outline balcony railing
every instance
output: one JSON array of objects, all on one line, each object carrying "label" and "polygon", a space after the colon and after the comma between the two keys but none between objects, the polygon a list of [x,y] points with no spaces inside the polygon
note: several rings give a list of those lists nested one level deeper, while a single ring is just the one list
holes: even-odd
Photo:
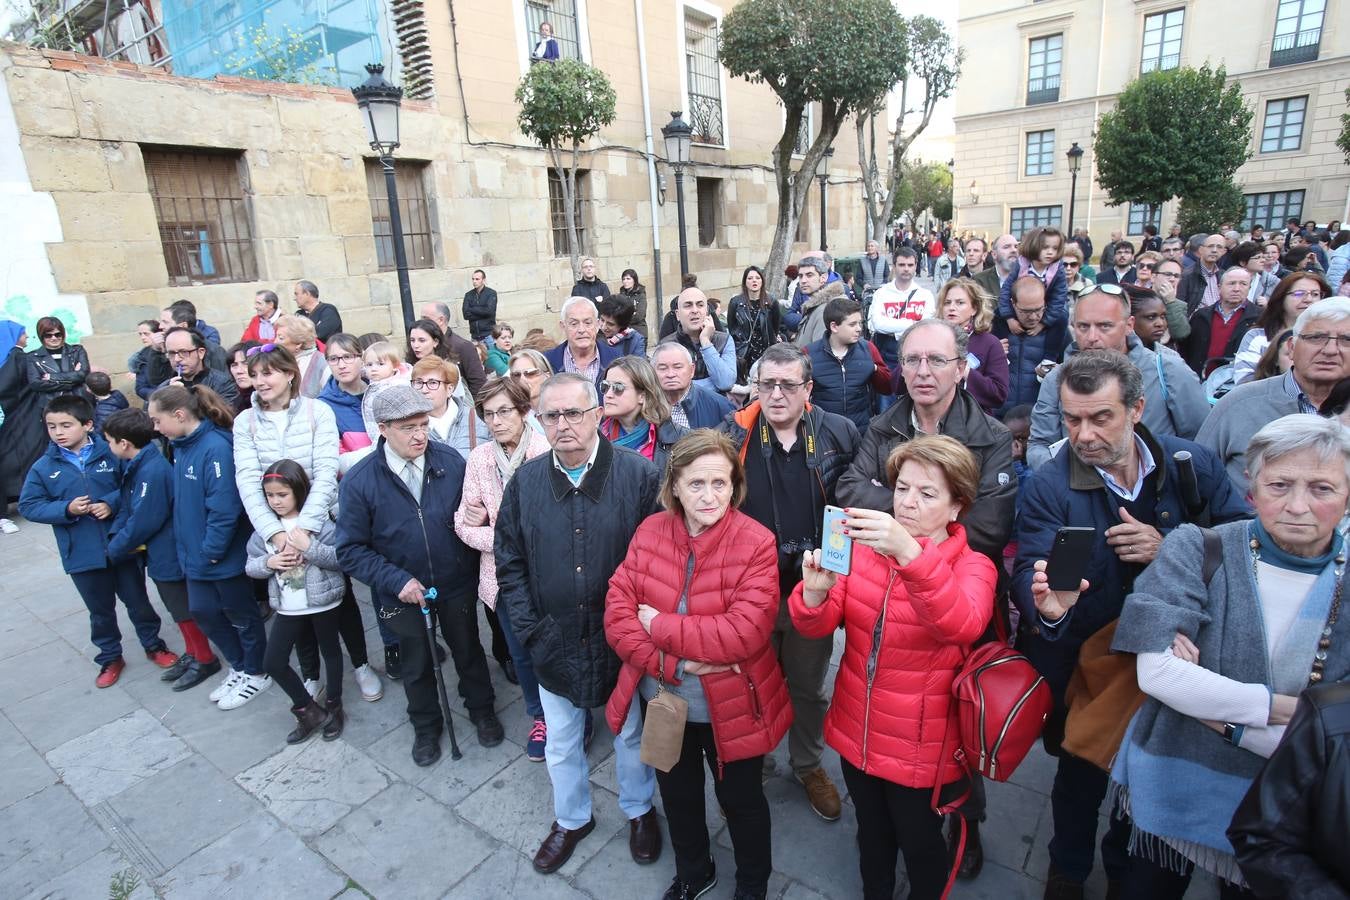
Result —
[{"label": "balcony railing", "polygon": [[1305,29],[1294,34],[1278,35],[1273,40],[1269,66],[1274,67],[1289,65],[1316,60],[1319,55],[1321,28]]},{"label": "balcony railing", "polygon": [[693,131],[692,140],[697,143],[721,145],[724,141],[721,98],[698,94],[689,92],[690,122]]},{"label": "balcony railing", "polygon": [[1145,58],[1141,64],[1141,74],[1151,72],[1156,70],[1160,71],[1164,71],[1178,68],[1180,64],[1180,54],[1168,54],[1159,57]]},{"label": "balcony railing", "polygon": [[1042,78],[1030,79],[1028,83],[1027,97],[1026,101],[1027,105],[1032,105],[1057,102],[1059,98],[1060,76],[1056,75]]}]

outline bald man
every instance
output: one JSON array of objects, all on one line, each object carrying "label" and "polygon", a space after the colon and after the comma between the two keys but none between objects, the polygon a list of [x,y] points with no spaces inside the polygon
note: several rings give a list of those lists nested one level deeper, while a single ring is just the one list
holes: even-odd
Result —
[{"label": "bald man", "polygon": [[694,383],[715,391],[724,393],[734,385],[737,371],[735,344],[729,333],[716,330],[715,321],[709,310],[707,297],[699,288],[691,287],[684,290],[677,296],[675,311],[678,327],[676,331],[662,339],[661,343],[678,342],[689,350],[694,359]]}]

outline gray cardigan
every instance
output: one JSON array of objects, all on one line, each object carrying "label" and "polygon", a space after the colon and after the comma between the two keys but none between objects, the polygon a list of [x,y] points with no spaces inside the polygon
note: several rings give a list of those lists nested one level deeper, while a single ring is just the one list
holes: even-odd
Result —
[{"label": "gray cardigan", "polygon": [[[310,547],[305,553],[305,588],[307,605],[312,611],[340,602],[345,590],[345,582],[336,554],[336,527],[331,518],[326,517],[320,531],[312,537]],[[253,578],[267,581],[270,606],[275,610],[280,607],[280,590],[275,571],[268,568],[266,562],[272,553],[261,536],[256,532],[250,537],[247,547],[246,573]]]},{"label": "gray cardigan", "polygon": [[1245,453],[1252,437],[1264,426],[1286,415],[1298,413],[1297,387],[1291,372],[1284,375],[1238,385],[1219,400],[1195,438],[1196,443],[1214,451],[1223,462],[1230,478],[1240,494],[1245,495],[1249,487],[1246,471]]}]

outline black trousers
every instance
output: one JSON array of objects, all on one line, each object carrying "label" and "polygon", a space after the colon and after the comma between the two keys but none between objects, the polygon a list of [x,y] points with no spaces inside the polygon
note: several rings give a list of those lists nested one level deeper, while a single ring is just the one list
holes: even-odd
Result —
[{"label": "black trousers", "polygon": [[[350,577],[344,576],[345,590],[341,603],[337,609],[338,614],[337,625],[339,634],[354,668],[358,668],[368,663],[364,626]],[[315,632],[301,632],[296,641],[295,651],[300,664],[303,680],[318,680],[320,655]]]},{"label": "black trousers", "polygon": [[341,704],[343,677],[343,662],[339,641],[340,607],[316,613],[299,615],[274,614],[271,621],[271,628],[264,657],[264,669],[285,691],[295,708],[307,706],[312,699],[304,687],[303,682],[290,665],[291,649],[302,635],[317,636],[317,647],[323,658],[327,679],[327,701],[331,704]]},{"label": "black trousers", "polygon": [[494,660],[503,665],[512,657],[498,614],[495,609],[489,607],[485,604],[481,604],[483,610],[492,635],[491,650]]},{"label": "black trousers", "polygon": [[734,850],[737,889],[759,897],[766,891],[772,868],[770,812],[762,787],[763,755],[722,764],[721,779],[717,777],[719,763],[711,725],[706,723],[688,723],[685,730],[681,757],[669,773],[656,772],[676,861],[677,876],[686,883],[700,884],[707,875],[712,862],[705,815],[704,764],[714,775],[714,790],[726,816]]},{"label": "black trousers", "polygon": [[[435,663],[428,644],[424,614],[418,605],[401,604],[381,610],[390,628],[399,639],[401,662],[408,715],[416,733],[436,732],[444,726],[432,667]],[[430,614],[439,626],[440,633],[449,648],[458,679],[458,691],[472,718],[493,711],[494,697],[485,655],[478,638],[477,601],[471,595],[463,600],[455,601],[444,597],[428,605]]]},{"label": "black trousers", "polygon": [[[858,828],[859,864],[862,877],[864,900],[892,900],[895,891],[897,855],[903,855],[910,888],[909,900],[929,900],[941,897],[950,870],[941,819],[931,808],[932,788],[909,788],[865,773],[841,758],[843,776],[855,809]],[[944,787],[944,792],[955,789],[953,785]]]},{"label": "black trousers", "polygon": [[[1129,858],[1127,871],[1124,878],[1120,897],[1130,900],[1181,900],[1187,891],[1194,871],[1194,864],[1186,863],[1184,873],[1178,873],[1133,852]],[[1255,900],[1256,895],[1249,890],[1220,880],[1219,900]]]}]

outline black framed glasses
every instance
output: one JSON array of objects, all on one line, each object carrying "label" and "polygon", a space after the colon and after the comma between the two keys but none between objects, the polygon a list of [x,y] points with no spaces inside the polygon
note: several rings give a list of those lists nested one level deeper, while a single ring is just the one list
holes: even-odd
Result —
[{"label": "black framed glasses", "polygon": [[773,394],[774,390],[781,390],[785,397],[795,395],[805,386],[805,382],[762,380],[756,382],[759,393],[767,397]]},{"label": "black framed glasses", "polygon": [[419,390],[423,389],[438,390],[448,382],[438,379],[415,379],[410,382],[411,386]]}]

